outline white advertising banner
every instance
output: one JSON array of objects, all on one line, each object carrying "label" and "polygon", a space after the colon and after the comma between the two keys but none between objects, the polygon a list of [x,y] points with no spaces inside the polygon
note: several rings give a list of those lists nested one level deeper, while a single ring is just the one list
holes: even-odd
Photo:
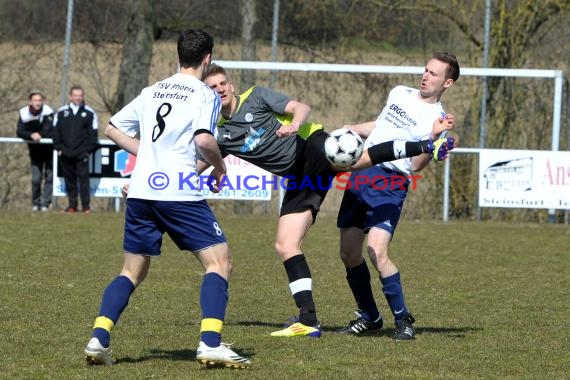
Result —
[{"label": "white advertising banner", "polygon": [[[270,200],[272,191],[280,186],[280,177],[275,177],[270,173],[236,157],[229,155],[225,159],[227,170],[227,176],[222,189],[220,193],[212,193],[207,185],[207,178],[211,169],[202,173],[200,181],[202,192],[205,198],[210,199],[266,200]],[[91,195],[95,197],[121,197],[121,187],[128,182],[136,163],[136,157],[116,146],[101,142],[94,153],[90,157],[89,167],[90,171],[90,185]],[[65,183],[58,164],[57,155],[54,153],[54,181],[53,192],[54,196],[66,196]]]},{"label": "white advertising banner", "polygon": [[[136,163],[136,157],[123,150],[117,146],[111,143],[100,142],[95,151],[89,158],[90,188],[91,196],[98,197],[122,197],[121,189],[123,185],[129,182],[130,175]],[[58,162],[57,155],[54,150],[53,196],[67,196],[66,189],[61,167]]]},{"label": "white advertising banner", "polygon": [[[202,192],[205,198],[210,199],[226,199],[249,200],[270,200],[272,191],[278,189],[281,183],[280,178],[254,165],[235,156],[229,155],[224,158],[227,169],[227,175],[220,193],[212,193],[207,186],[202,186]],[[202,176],[208,176],[212,169],[211,168],[203,172]]]},{"label": "white advertising banner", "polygon": [[485,149],[480,152],[479,171],[479,207],[528,208],[561,209],[570,209],[570,152],[518,150],[501,150]]}]

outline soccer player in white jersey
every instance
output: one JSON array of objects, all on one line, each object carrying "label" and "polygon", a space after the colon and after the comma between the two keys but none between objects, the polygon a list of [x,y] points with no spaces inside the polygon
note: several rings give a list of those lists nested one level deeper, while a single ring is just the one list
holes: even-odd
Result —
[{"label": "soccer player in white jersey", "polygon": [[127,201],[124,232],[124,264],[120,275],[110,282],[104,292],[98,315],[95,321],[91,339],[84,351],[89,364],[111,364],[110,333],[129,301],[130,296],[147,275],[152,257],[160,255],[163,233],[167,233],[181,250],[191,251],[205,269],[200,292],[200,302],[202,313],[199,344],[195,358],[203,364],[243,368],[251,364],[250,360],[237,354],[221,341],[221,333],[228,299],[228,281],[231,270],[230,254],[224,234],[213,213],[201,194],[196,174],[196,149],[214,168],[212,174],[214,180],[211,185],[215,191],[227,171],[213,134],[220,110],[220,98],[201,81],[204,69],[211,61],[214,40],[209,34],[200,30],[185,30],[179,37],[177,46],[180,72],[144,89],[138,97],[111,118],[104,134],[122,148],[137,156],[137,164],[132,174]]},{"label": "soccer player in white jersey", "polygon": [[[346,277],[359,310],[354,313],[359,317],[338,332],[357,335],[382,328],[383,320],[373,297],[370,273],[361,252],[367,234],[367,249],[370,259],[379,275],[383,293],[392,312],[396,325],[393,340],[409,340],[415,338],[414,319],[406,305],[398,269],[388,256],[389,245],[397,225],[407,193],[409,181],[403,183],[402,179],[424,168],[430,161],[430,155],[423,154],[415,157],[380,163],[370,168],[351,173],[353,177],[363,176],[376,180],[360,186],[354,184],[345,191],[338,216],[337,225],[340,229],[340,255],[346,270]],[[346,126],[367,137],[365,148],[390,140],[412,140],[435,139],[440,131],[435,128],[434,120],[439,119],[451,130],[454,126],[454,115],[444,113],[440,100],[444,92],[454,85],[459,76],[459,66],[455,56],[448,53],[436,53],[428,61],[418,89],[402,86],[398,86],[391,90],[386,104],[376,121]]]}]

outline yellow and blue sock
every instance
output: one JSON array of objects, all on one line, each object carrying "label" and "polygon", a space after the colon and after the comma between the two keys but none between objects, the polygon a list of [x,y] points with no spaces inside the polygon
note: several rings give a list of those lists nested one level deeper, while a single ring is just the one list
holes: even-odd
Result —
[{"label": "yellow and blue sock", "polygon": [[130,296],[136,288],[129,278],[122,276],[118,276],[112,281],[108,285],[103,294],[98,316],[94,322],[92,337],[97,338],[104,347],[108,347],[110,343],[110,332],[118,320],[121,314],[128,304]]},{"label": "yellow and blue sock", "polygon": [[202,317],[200,333],[200,340],[210,347],[218,347],[221,343],[221,334],[228,298],[228,281],[216,273],[211,272],[204,275],[201,287],[200,296],[200,302],[202,310]]}]

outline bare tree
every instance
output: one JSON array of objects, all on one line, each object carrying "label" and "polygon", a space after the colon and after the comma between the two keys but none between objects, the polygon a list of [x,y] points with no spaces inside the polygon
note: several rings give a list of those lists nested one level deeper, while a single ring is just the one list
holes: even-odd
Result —
[{"label": "bare tree", "polygon": [[154,38],[155,22],[154,1],[150,0],[130,0],[130,11],[126,37],[122,49],[122,55],[117,92],[113,103],[114,109],[110,109],[112,114],[117,111],[137,96],[143,88],[147,86],[152,55]]},{"label": "bare tree", "polygon": [[[256,49],[255,40],[256,36],[254,27],[256,22],[256,0],[239,0],[240,8],[239,6],[242,19],[242,60],[256,60]],[[240,88],[244,89],[249,87],[254,84],[256,79],[254,70],[242,70],[241,83]]]},{"label": "bare tree", "polygon": [[[256,0],[239,0],[239,7],[242,20],[242,39],[241,60],[256,60],[255,30],[254,28],[256,21]],[[244,90],[255,84],[256,78],[254,70],[242,70],[240,77],[240,89]],[[234,203],[234,212],[237,214],[248,214],[252,212],[252,207],[251,202],[236,200]]]}]

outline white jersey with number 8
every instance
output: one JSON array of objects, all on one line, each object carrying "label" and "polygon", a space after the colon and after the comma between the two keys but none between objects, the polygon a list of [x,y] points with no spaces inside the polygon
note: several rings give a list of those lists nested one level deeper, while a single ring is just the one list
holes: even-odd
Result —
[{"label": "white jersey with number 8", "polygon": [[221,104],[218,95],[202,82],[193,76],[178,73],[142,90],[140,95],[111,118],[111,124],[131,137],[137,136],[140,140],[136,165],[131,177],[128,197],[133,198],[168,201],[195,201],[203,199],[200,188],[205,186],[200,182],[196,172],[196,148],[194,144],[194,133],[199,130],[206,130],[214,134]]}]

